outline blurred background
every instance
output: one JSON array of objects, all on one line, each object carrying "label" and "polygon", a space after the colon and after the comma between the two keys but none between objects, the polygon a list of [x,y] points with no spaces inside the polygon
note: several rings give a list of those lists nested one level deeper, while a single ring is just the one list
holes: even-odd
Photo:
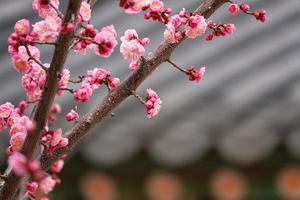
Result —
[{"label": "blurred background", "polygon": [[[153,200],[212,200],[234,200],[255,199],[274,200],[279,199],[300,200],[300,78],[300,0],[249,0],[240,2],[249,3],[253,9],[267,9],[267,20],[265,24],[259,23],[252,17],[241,14],[237,17],[229,16],[226,5],[217,11],[211,18],[219,22],[233,22],[238,30],[231,37],[217,38],[211,42],[206,42],[202,39],[188,40],[176,50],[172,56],[174,62],[184,67],[193,64],[198,67],[205,64],[207,72],[203,81],[198,84],[189,81],[181,74],[167,64],[162,64],[143,84],[138,91],[143,96],[146,88],[150,87],[157,91],[163,101],[163,105],[159,116],[149,120],[145,116],[144,109],[135,98],[129,98],[114,111],[115,116],[108,118],[89,135],[69,157],[60,176],[64,182],[52,193],[56,200],[130,200],[146,199]],[[21,18],[27,18],[35,22],[39,20],[31,11],[31,0],[0,0],[0,80],[0,104],[10,101],[16,104],[25,97],[20,81],[21,77],[12,67],[10,58],[7,52],[7,37],[13,30],[14,23]],[[113,23],[120,37],[127,28],[135,28],[141,37],[149,37],[151,42],[147,49],[148,53],[156,48],[163,39],[164,27],[157,23],[143,20],[143,15],[127,15],[118,6],[118,0],[98,0],[93,13],[92,22],[97,29]],[[122,59],[117,46],[112,56],[106,59],[95,56],[92,52],[84,57],[72,52],[65,66],[70,69],[73,77],[84,74],[86,70],[101,66],[111,71],[114,75],[123,79],[129,75],[128,62]],[[71,95],[67,94],[55,100],[62,105],[63,110],[56,126],[67,130],[72,124],[65,122],[64,115],[75,106]],[[202,0],[164,0],[165,4],[177,12],[183,7],[191,12]],[[94,95],[89,104],[77,104],[81,116],[92,108],[104,97],[106,90],[101,88]],[[1,170],[5,169],[6,163],[5,149],[8,145],[7,133],[0,133],[0,156]],[[41,46],[43,62],[50,62],[53,48]]]}]

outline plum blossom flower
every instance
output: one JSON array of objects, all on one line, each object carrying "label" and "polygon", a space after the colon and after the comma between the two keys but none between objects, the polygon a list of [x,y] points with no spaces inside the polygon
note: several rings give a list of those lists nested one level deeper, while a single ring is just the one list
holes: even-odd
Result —
[{"label": "plum blossom flower", "polygon": [[27,50],[29,51],[31,56],[35,59],[39,61],[40,59],[40,52],[38,48],[34,46],[28,45],[27,48],[24,46],[19,46],[18,48],[18,52],[12,55],[12,59],[13,65],[18,72],[24,74],[22,73],[26,73],[30,71],[32,67],[31,66],[33,61],[28,61],[30,57],[29,56]]},{"label": "plum blossom flower", "polygon": [[48,152],[52,152],[56,150],[57,149],[64,147],[68,145],[68,138],[63,137],[62,135],[62,131],[60,128],[56,130],[51,130],[44,133],[43,134],[42,141]]},{"label": "plum blossom flower", "polygon": [[73,109],[68,113],[67,113],[65,117],[66,121],[70,121],[69,122],[74,120],[78,120],[79,118],[79,116],[77,112]]},{"label": "plum blossom flower", "polygon": [[10,146],[8,147],[8,151],[11,152],[13,152],[20,151],[23,145],[26,138],[26,133],[22,132],[19,132],[15,133],[15,134],[11,136],[10,141]]},{"label": "plum blossom flower", "polygon": [[33,0],[32,7],[34,12],[35,11],[40,17],[45,18],[48,16],[57,16],[57,13],[53,7],[52,9],[52,6],[58,9],[59,5],[59,0]]},{"label": "plum blossom flower", "polygon": [[162,102],[156,92],[149,88],[148,90],[147,88],[147,96],[145,101],[146,113],[148,118],[151,118],[158,114],[160,110]]},{"label": "plum blossom flower", "polygon": [[105,57],[109,57],[112,53],[114,49],[114,48],[118,43],[116,39],[117,34],[115,30],[113,25],[108,26],[104,27],[103,27],[99,33],[97,33],[94,39],[94,41],[98,44],[94,45],[95,54],[99,56]]},{"label": "plum blossom flower", "polygon": [[87,49],[92,48],[96,45],[93,42],[93,41],[95,37],[98,32],[99,31],[92,26],[94,25],[89,24],[88,25],[87,24],[83,30],[81,30],[79,35],[85,39],[83,39],[81,38],[76,41],[74,48],[74,50],[75,52],[80,54],[85,55]]},{"label": "plum blossom flower", "polygon": [[27,158],[22,154],[18,152],[14,152],[13,154],[9,156],[8,161],[9,166],[10,166],[17,176],[24,176],[27,172]]},{"label": "plum blossom flower", "polygon": [[47,194],[52,191],[55,186],[56,182],[51,176],[49,176],[45,177],[39,184],[39,187],[41,191],[45,194]]},{"label": "plum blossom flower", "polygon": [[82,1],[79,11],[79,15],[82,21],[89,21],[91,17],[91,11],[90,4],[85,1]]},{"label": "plum blossom flower", "polygon": [[38,187],[38,183],[34,181],[29,182],[26,186],[26,192],[27,194],[31,194],[31,195],[35,193]]},{"label": "plum blossom flower", "polygon": [[120,7],[124,8],[126,13],[129,14],[136,14],[142,11],[144,7],[150,6],[149,5],[149,3],[153,0],[121,0],[119,4]]},{"label": "plum blossom flower", "polygon": [[183,38],[183,34],[178,30],[181,25],[185,25],[188,21],[188,16],[185,10],[184,8],[179,14],[175,15],[172,16],[169,21],[166,25],[166,29],[164,32],[164,39],[171,43],[175,43],[179,41]]},{"label": "plum blossom flower", "polygon": [[193,15],[195,16],[191,16],[189,19],[188,25],[185,31],[185,32],[188,37],[193,39],[197,37],[198,36],[202,35],[206,30],[207,26],[207,24],[204,17],[199,15]]},{"label": "plum blossom flower", "polygon": [[120,47],[120,51],[125,59],[131,62],[129,70],[135,69],[139,64],[139,59],[144,55],[145,51],[145,50],[144,46],[148,45],[150,42],[151,41],[147,38],[145,38],[139,39],[137,32],[133,29],[128,29],[127,31],[126,29],[124,36],[121,37],[121,39],[122,43]]},{"label": "plum blossom flower", "polygon": [[28,35],[30,32],[30,22],[26,19],[22,19],[18,21],[17,21],[14,28],[16,33],[19,35]]},{"label": "plum blossom flower", "polygon": [[57,161],[52,165],[50,171],[51,169],[51,172],[55,173],[59,173],[62,169],[64,165],[64,160],[61,159]]},{"label": "plum blossom flower", "polygon": [[33,25],[33,30],[31,34],[36,38],[36,40],[44,42],[54,42],[58,36],[60,32],[61,28],[61,19],[58,17],[53,17],[49,16],[45,18],[45,19],[34,24]]},{"label": "plum blossom flower", "polygon": [[8,118],[14,110],[14,105],[9,102],[7,102],[1,105],[0,106],[0,116],[4,118]]},{"label": "plum blossom flower", "polygon": [[201,67],[199,70],[195,69],[195,68],[192,64],[187,70],[187,74],[190,81],[195,81],[200,82],[198,81],[202,80],[203,77],[205,73],[205,67]]},{"label": "plum blossom flower", "polygon": [[22,80],[22,85],[24,89],[26,92],[27,96],[30,101],[34,101],[39,99],[39,98],[41,94],[43,86],[44,87],[46,79],[46,72],[38,65],[34,63],[33,62],[31,71],[28,73],[23,75]]},{"label": "plum blossom flower", "polygon": [[231,15],[237,15],[239,13],[240,9],[238,4],[232,3],[231,3],[228,8],[228,12],[229,11]]},{"label": "plum blossom flower", "polygon": [[[69,70],[65,68],[64,70],[63,68],[62,74],[61,72],[60,78],[58,82],[58,88],[67,88],[68,83],[70,78],[70,72]],[[64,91],[65,90],[58,90],[57,93],[57,95],[62,95]]]},{"label": "plum blossom flower", "polygon": [[110,78],[108,81],[108,86],[113,89],[118,87],[120,84],[120,79],[118,78],[112,77],[114,78]]},{"label": "plum blossom flower", "polygon": [[88,83],[83,83],[79,89],[75,91],[73,96],[75,101],[80,101],[84,103],[85,102],[89,101],[90,97],[92,96],[93,90],[90,84]]}]

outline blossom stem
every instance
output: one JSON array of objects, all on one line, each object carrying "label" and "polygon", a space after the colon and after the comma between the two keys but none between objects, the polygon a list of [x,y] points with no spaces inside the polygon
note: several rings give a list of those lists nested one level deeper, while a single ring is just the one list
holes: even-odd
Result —
[{"label": "blossom stem", "polygon": [[51,2],[50,5],[56,12],[61,19],[64,19],[64,16],[59,9],[55,7]]},{"label": "blossom stem", "polygon": [[48,71],[48,68],[44,66],[41,62],[33,57],[27,45],[24,45],[26,49],[26,51],[29,57],[28,61],[32,60],[36,63],[46,72]]},{"label": "blossom stem", "polygon": [[69,82],[74,84],[79,83],[81,83],[85,77],[86,76],[78,76],[79,80],[75,80],[69,79]]},{"label": "blossom stem", "polygon": [[132,95],[136,98],[143,104],[145,105],[145,101],[144,100],[141,96],[137,94],[135,90],[131,90]]},{"label": "blossom stem", "polygon": [[180,67],[173,62],[169,59],[166,61],[169,63],[174,67],[180,71],[186,74],[188,74],[188,71]]},{"label": "blossom stem", "polygon": [[66,88],[59,88],[56,90],[62,90],[67,91],[73,94],[74,93],[74,89]]}]

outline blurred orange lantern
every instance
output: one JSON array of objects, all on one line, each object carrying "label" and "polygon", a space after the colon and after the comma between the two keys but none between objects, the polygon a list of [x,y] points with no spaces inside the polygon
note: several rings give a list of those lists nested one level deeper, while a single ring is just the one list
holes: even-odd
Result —
[{"label": "blurred orange lantern", "polygon": [[177,200],[181,198],[182,196],[182,186],[181,182],[177,176],[164,172],[159,172],[150,176],[146,184],[146,189],[147,195],[150,200]]},{"label": "blurred orange lantern", "polygon": [[115,183],[111,178],[105,175],[98,173],[94,172],[87,175],[82,178],[81,183],[81,192],[85,200],[115,200],[117,196],[117,191]]},{"label": "blurred orange lantern", "polygon": [[299,200],[300,198],[300,167],[292,166],[282,169],[277,178],[277,186],[279,194],[280,195],[282,199],[289,200]]},{"label": "blurred orange lantern", "polygon": [[241,200],[245,198],[247,194],[247,185],[246,178],[240,173],[236,171],[229,169],[223,169],[218,171],[213,175],[213,176],[211,180],[211,193],[214,199],[217,200]]}]

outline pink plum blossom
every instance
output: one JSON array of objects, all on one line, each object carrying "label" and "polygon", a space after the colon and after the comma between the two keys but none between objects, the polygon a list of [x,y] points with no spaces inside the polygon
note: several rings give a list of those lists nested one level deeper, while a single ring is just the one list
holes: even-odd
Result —
[{"label": "pink plum blossom", "polygon": [[93,90],[90,84],[88,83],[83,83],[79,89],[75,91],[73,96],[75,101],[78,101],[85,102],[89,101],[90,97],[92,96]]},{"label": "pink plum blossom", "polygon": [[202,80],[203,77],[205,73],[205,67],[201,67],[199,70],[195,69],[196,68],[192,65],[187,69],[188,71],[188,77],[190,81],[195,81],[200,82],[198,81]]},{"label": "pink plum blossom", "polygon": [[83,20],[81,21],[89,21],[91,17],[91,11],[90,4],[85,1],[82,1],[81,6],[79,10],[79,14],[81,19]]},{"label": "pink plum blossom", "polygon": [[232,3],[231,3],[228,8],[228,10],[231,14],[232,15],[237,15],[238,14],[240,9],[238,4]]},{"label": "pink plum blossom", "polygon": [[[69,70],[65,68],[64,70],[63,68],[62,74],[61,72],[60,78],[58,82],[58,88],[67,88],[68,83],[70,78],[70,72]],[[64,91],[65,90],[58,90],[57,93],[58,95],[62,95]]]},{"label": "pink plum blossom", "polygon": [[203,16],[197,15],[193,15],[195,16],[191,16],[189,19],[188,25],[185,32],[187,36],[188,37],[193,39],[201,35],[205,32],[207,27],[207,22],[206,24],[205,19]]},{"label": "pink plum blossom", "polygon": [[47,42],[54,42],[58,35],[59,35],[61,27],[61,19],[57,17],[58,18],[56,18],[49,16],[50,17],[46,17],[45,19],[34,24],[33,25],[33,29],[32,33],[38,41]]},{"label": "pink plum blossom", "polygon": [[130,69],[130,70],[135,69],[136,69],[135,66],[137,67],[139,63],[139,59],[144,55],[145,51],[145,50],[144,46],[148,45],[150,41],[148,38],[145,38],[139,39],[137,32],[133,29],[129,29],[125,31],[124,36],[121,37],[121,41],[122,41],[120,48],[120,52],[121,52],[124,58],[132,63]]},{"label": "pink plum blossom", "polygon": [[58,9],[59,5],[59,0],[48,0],[50,1],[42,0],[33,0],[32,7],[34,12],[35,11],[40,17],[45,18],[48,16],[56,16],[57,14],[55,10],[51,7],[51,5]]},{"label": "pink plum blossom", "polygon": [[30,23],[27,19],[23,19],[18,21],[17,21],[14,28],[16,33],[19,35],[28,35],[30,31]]},{"label": "pink plum blossom", "polygon": [[65,117],[66,121],[72,121],[80,119],[79,118],[79,117],[78,113],[74,110],[73,109],[68,113],[67,113]]},{"label": "pink plum blossom", "polygon": [[49,176],[45,177],[39,184],[39,187],[41,191],[45,194],[47,194],[52,191],[55,186],[56,182],[55,181],[51,176]]},{"label": "pink plum blossom", "polygon": [[57,161],[52,165],[50,171],[51,169],[51,172],[55,173],[59,173],[62,169],[64,165],[64,160],[60,159]]},{"label": "pink plum blossom", "polygon": [[114,49],[114,48],[118,43],[116,39],[117,34],[115,30],[113,25],[108,26],[104,27],[103,27],[100,32],[96,34],[94,41],[98,44],[94,45],[95,54],[99,56],[105,57],[109,57],[112,53]]},{"label": "pink plum blossom", "polygon": [[147,117],[150,118],[151,118],[158,114],[160,110],[162,102],[156,92],[149,88],[148,90],[147,88],[147,95],[145,103]]},{"label": "pink plum blossom", "polygon": [[18,132],[14,134],[10,137],[10,142],[9,151],[11,152],[20,151],[26,138],[26,133],[22,132]]},{"label": "pink plum blossom", "polygon": [[27,171],[27,158],[22,154],[18,152],[14,152],[13,154],[9,156],[8,161],[9,165],[15,173],[18,176],[22,176],[26,175]]}]

